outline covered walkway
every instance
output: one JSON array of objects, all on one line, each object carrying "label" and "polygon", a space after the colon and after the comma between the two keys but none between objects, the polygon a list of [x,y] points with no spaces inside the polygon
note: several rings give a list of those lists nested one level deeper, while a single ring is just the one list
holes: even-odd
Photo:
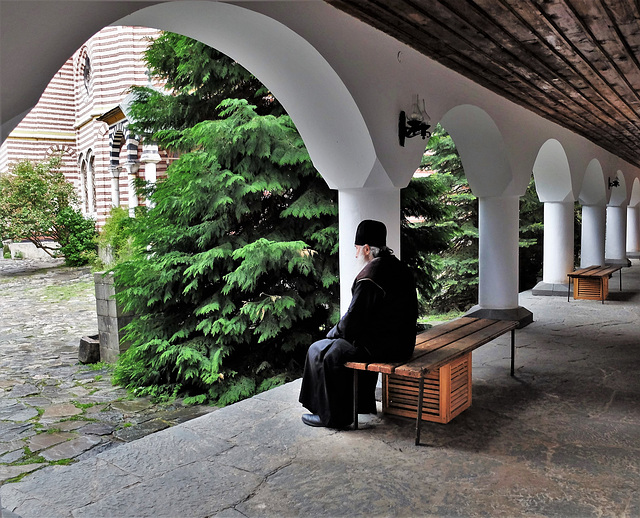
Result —
[{"label": "covered walkway", "polygon": [[473,406],[448,425],[428,424],[423,427],[423,446],[413,446],[413,422],[378,415],[357,431],[340,431],[305,427],[300,420],[302,409],[297,402],[299,381],[68,466],[47,467],[17,483],[3,485],[0,493],[6,516],[35,517],[125,517],[400,516],[640,516],[640,342],[636,327],[640,314],[640,261],[633,259],[631,268],[623,269],[623,293],[618,292],[614,281],[607,303],[520,294],[520,304],[532,310],[536,321],[517,332],[516,378],[509,378],[508,340],[507,336],[473,353]]}]

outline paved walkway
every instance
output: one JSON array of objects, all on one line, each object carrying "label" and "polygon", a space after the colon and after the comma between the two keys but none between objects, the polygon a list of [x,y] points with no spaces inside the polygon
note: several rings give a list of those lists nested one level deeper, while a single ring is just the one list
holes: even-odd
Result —
[{"label": "paved walkway", "polygon": [[105,365],[84,366],[78,363],[78,347],[81,336],[97,334],[97,322],[93,278],[88,268],[68,268],[61,266],[62,260],[42,261],[0,259],[0,483],[19,478],[30,472],[51,464],[65,464],[92,457],[103,451],[211,411],[212,407],[183,407],[179,401],[168,405],[153,405],[148,399],[127,397],[126,391],[112,386],[109,371]]},{"label": "paved walkway", "polygon": [[5,484],[0,490],[2,503],[15,517],[126,517],[401,516],[532,516],[541,517],[640,516],[640,338],[640,263],[623,271],[623,292],[618,294],[616,278],[610,298],[604,305],[596,301],[568,301],[561,297],[533,297],[529,291],[521,294],[521,305],[533,311],[535,322],[517,333],[516,377],[509,377],[508,335],[473,352],[473,406],[447,425],[424,424],[422,446],[413,445],[413,422],[379,415],[368,417],[360,431],[342,431],[306,427],[300,422],[299,380],[220,410],[108,450],[68,466],[46,466],[18,482]]}]

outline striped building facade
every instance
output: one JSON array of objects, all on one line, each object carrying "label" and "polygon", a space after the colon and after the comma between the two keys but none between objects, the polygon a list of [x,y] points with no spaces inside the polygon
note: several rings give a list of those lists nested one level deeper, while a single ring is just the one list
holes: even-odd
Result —
[{"label": "striped building facade", "polygon": [[62,171],[76,189],[83,214],[93,218],[101,229],[113,206],[129,207],[131,213],[134,207],[146,201],[137,198],[132,187],[136,177],[155,182],[156,178],[165,175],[168,164],[167,154],[151,144],[146,145],[128,130],[127,108],[130,101],[129,88],[133,85],[146,86],[149,80],[143,58],[143,54],[151,39],[158,35],[158,31],[149,28],[116,26],[105,28],[88,40],[64,65],[50,82],[39,102],[10,135],[0,148],[0,174],[8,173],[12,164],[25,159],[41,161],[54,154],[61,154],[63,159]]}]

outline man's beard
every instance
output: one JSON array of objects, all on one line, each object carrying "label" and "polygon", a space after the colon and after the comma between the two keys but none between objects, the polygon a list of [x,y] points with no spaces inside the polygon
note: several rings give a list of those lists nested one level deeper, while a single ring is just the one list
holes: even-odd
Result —
[{"label": "man's beard", "polygon": [[365,258],[365,254],[361,251],[359,255],[356,257],[356,261],[357,271],[360,272],[367,264],[367,262]]}]

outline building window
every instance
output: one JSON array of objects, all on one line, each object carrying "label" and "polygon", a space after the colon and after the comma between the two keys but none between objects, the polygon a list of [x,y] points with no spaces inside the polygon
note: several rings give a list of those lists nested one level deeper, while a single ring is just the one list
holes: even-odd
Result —
[{"label": "building window", "polygon": [[83,76],[84,86],[87,94],[91,93],[90,92],[90,85],[92,72],[91,67],[91,62],[89,56],[85,55],[83,71]]}]

